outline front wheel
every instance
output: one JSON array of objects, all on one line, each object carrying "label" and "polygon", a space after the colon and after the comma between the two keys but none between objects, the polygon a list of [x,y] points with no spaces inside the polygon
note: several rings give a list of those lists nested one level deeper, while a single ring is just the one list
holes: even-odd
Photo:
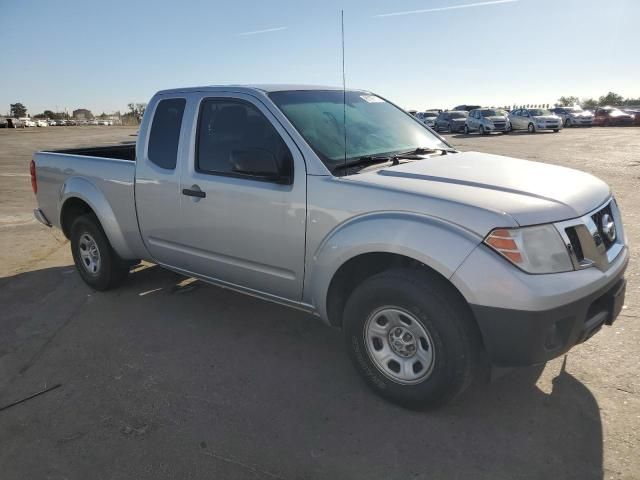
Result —
[{"label": "front wheel", "polygon": [[102,291],[111,289],[121,284],[126,278],[129,272],[130,262],[123,261],[112,248],[96,216],[92,214],[85,214],[78,217],[73,223],[71,229],[71,244],[72,254],[77,270],[84,281],[94,289]]},{"label": "front wheel", "polygon": [[531,133],[535,133],[536,131],[535,125],[533,123],[529,123],[528,128],[528,132]]},{"label": "front wheel", "polygon": [[554,133],[558,133],[559,131],[559,129],[554,129],[553,131]]},{"label": "front wheel", "polygon": [[466,124],[464,127],[464,133],[465,135],[469,135],[470,131],[468,126]]},{"label": "front wheel", "polygon": [[481,125],[479,128],[479,134],[482,135],[486,135],[486,132],[484,126]]},{"label": "front wheel", "polygon": [[357,370],[375,392],[393,402],[408,408],[425,408],[443,405],[457,396],[471,383],[480,348],[479,334],[467,306],[445,281],[433,273],[407,269],[398,269],[380,273],[366,280],[350,296],[344,311],[344,330],[348,351]]}]

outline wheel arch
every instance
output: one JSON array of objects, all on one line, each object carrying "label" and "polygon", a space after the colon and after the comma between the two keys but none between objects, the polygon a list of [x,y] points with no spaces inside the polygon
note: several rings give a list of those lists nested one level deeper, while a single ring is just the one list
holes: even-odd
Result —
[{"label": "wheel arch", "polygon": [[304,295],[306,302],[314,306],[321,318],[331,325],[340,327],[342,320],[342,311],[350,293],[365,279],[387,269],[401,267],[414,268],[437,274],[464,298],[450,280],[455,271],[481,240],[476,234],[440,219],[411,213],[398,212],[376,213],[357,218],[334,230],[311,257],[308,263]]},{"label": "wheel arch", "polygon": [[92,213],[96,216],[112,247],[121,258],[135,258],[136,256],[129,247],[122,229],[110,204],[104,195],[95,185],[85,178],[79,177],[72,177],[66,180],[62,188],[60,199],[59,218],[61,228],[66,237],[70,238],[70,231],[73,221],[80,215],[87,213]]}]

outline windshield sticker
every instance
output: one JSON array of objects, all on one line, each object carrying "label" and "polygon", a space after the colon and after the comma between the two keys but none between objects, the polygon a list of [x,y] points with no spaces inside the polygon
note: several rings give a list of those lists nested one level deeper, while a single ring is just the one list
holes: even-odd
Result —
[{"label": "windshield sticker", "polygon": [[380,98],[374,95],[361,95],[360,98],[361,98],[367,102],[370,103],[382,103],[385,101]]}]

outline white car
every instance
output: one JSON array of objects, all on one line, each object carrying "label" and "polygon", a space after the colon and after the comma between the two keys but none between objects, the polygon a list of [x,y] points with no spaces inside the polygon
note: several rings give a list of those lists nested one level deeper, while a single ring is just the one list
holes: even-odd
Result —
[{"label": "white car", "polygon": [[507,133],[512,129],[506,112],[500,109],[488,108],[478,108],[470,111],[468,116],[466,118],[464,128],[464,133],[477,132],[481,135],[489,134],[492,132],[500,132]]},{"label": "white car", "polygon": [[36,122],[35,122],[31,119],[27,117],[23,118],[18,119],[21,120],[25,127],[36,127]]},{"label": "white car", "polygon": [[35,122],[37,127],[48,127],[49,125],[46,120],[45,120],[40,119]]},{"label": "white car", "polygon": [[594,117],[593,113],[590,111],[586,111],[577,105],[572,107],[557,107],[551,110],[551,112],[557,115],[562,119],[564,127],[581,126],[592,126]]},{"label": "white car", "polygon": [[418,120],[419,120],[426,125],[432,128],[434,128],[435,124],[435,121],[438,115],[438,112],[431,111],[427,111],[425,112],[419,112],[415,115]]},{"label": "white car", "polygon": [[534,133],[539,130],[550,129],[557,133],[563,126],[562,120],[559,116],[552,114],[549,110],[541,108],[520,108],[512,111],[509,115],[509,119],[512,130],[526,130],[530,133]]}]

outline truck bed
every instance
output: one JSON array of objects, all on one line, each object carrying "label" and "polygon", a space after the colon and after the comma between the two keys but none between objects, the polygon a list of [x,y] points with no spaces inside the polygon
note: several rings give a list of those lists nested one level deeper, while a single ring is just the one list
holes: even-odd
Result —
[{"label": "truck bed", "polygon": [[129,144],[124,144],[104,146],[86,147],[69,149],[46,151],[49,153],[57,153],[91,157],[106,158],[122,160],[135,161],[136,157],[135,150],[136,146],[134,142]]}]

